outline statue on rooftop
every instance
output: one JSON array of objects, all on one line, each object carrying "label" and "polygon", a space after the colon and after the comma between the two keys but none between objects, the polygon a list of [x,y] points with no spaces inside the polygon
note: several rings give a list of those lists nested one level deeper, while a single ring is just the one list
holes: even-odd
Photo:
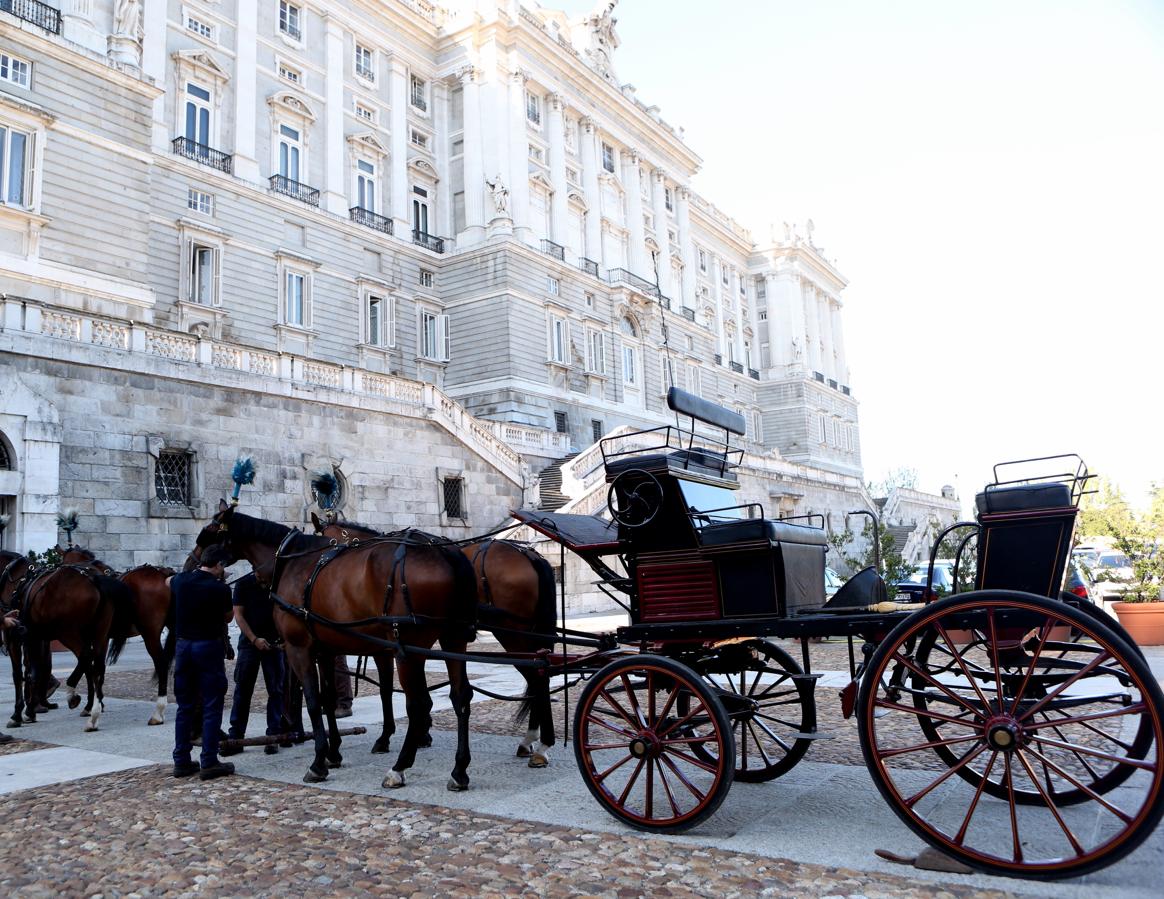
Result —
[{"label": "statue on rooftop", "polygon": [[114,34],[127,37],[135,41],[141,41],[143,36],[142,15],[142,5],[141,0],[117,0],[114,12]]},{"label": "statue on rooftop", "polygon": [[599,72],[609,78],[615,78],[612,59],[613,51],[621,45],[615,29],[618,20],[612,16],[618,0],[605,0],[599,3],[584,21],[590,32],[590,46],[585,53]]}]

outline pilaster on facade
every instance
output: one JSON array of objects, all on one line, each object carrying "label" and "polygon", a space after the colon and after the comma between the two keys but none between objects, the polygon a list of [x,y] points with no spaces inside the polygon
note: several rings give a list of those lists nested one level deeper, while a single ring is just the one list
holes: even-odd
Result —
[{"label": "pilaster on facade", "polygon": [[395,232],[404,236],[412,227],[409,206],[409,193],[407,164],[408,154],[408,137],[407,110],[409,101],[408,92],[408,65],[401,56],[394,54],[389,60],[390,144],[391,175],[390,182],[390,205]]},{"label": "pilaster on facade", "polygon": [[529,197],[528,144],[526,118],[526,85],[529,75],[524,70],[516,69],[510,73],[508,88],[508,114],[506,120],[509,126],[508,138],[510,190],[510,212],[513,222],[514,235],[522,242],[533,243],[533,237],[530,226]]}]

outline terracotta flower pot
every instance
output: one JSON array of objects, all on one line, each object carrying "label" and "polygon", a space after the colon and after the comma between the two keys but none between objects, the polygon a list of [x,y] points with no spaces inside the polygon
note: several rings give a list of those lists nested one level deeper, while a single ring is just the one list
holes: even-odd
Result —
[{"label": "terracotta flower pot", "polygon": [[1136,642],[1141,645],[1164,645],[1164,602],[1131,603],[1125,602],[1114,602],[1112,606],[1121,624]]}]

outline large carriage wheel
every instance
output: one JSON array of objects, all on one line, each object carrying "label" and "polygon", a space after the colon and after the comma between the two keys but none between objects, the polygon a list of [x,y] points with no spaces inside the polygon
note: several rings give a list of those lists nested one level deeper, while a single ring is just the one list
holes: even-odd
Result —
[{"label": "large carriage wheel", "polygon": [[1021,877],[1071,877],[1112,864],[1143,842],[1164,814],[1164,695],[1141,657],[1104,623],[1064,603],[1019,592],[987,591],[952,596],[928,606],[897,626],[878,647],[863,678],[859,700],[859,731],[865,760],[880,792],[907,826],[931,845],[979,869]]},{"label": "large carriage wheel", "polygon": [[714,690],[688,667],[665,657],[641,655],[613,661],[591,678],[581,693],[574,723],[575,756],[588,789],[611,814],[636,828],[661,832],[679,832],[696,826],[716,811],[731,787],[735,752],[729,719]]},{"label": "large carriage wheel", "polygon": [[705,678],[726,694],[724,701],[731,722],[735,745],[735,779],[744,782],[762,782],[772,780],[788,772],[803,758],[813,740],[797,736],[815,731],[816,715],[813,682],[802,676],[802,670],[795,660],[779,646],[766,640],[757,640],[732,648],[747,654],[741,659],[733,654],[724,658],[739,665],[731,672],[701,671]]}]

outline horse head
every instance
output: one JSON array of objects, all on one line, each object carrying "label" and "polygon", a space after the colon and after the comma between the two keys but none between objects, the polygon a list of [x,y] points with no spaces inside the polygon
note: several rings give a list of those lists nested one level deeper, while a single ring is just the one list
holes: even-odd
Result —
[{"label": "horse head", "polygon": [[199,567],[203,550],[212,545],[225,545],[232,559],[228,564],[233,564],[239,559],[230,543],[230,531],[229,524],[232,519],[235,507],[220,498],[219,510],[197,535],[194,548],[189,552],[182,569],[185,573]]}]

